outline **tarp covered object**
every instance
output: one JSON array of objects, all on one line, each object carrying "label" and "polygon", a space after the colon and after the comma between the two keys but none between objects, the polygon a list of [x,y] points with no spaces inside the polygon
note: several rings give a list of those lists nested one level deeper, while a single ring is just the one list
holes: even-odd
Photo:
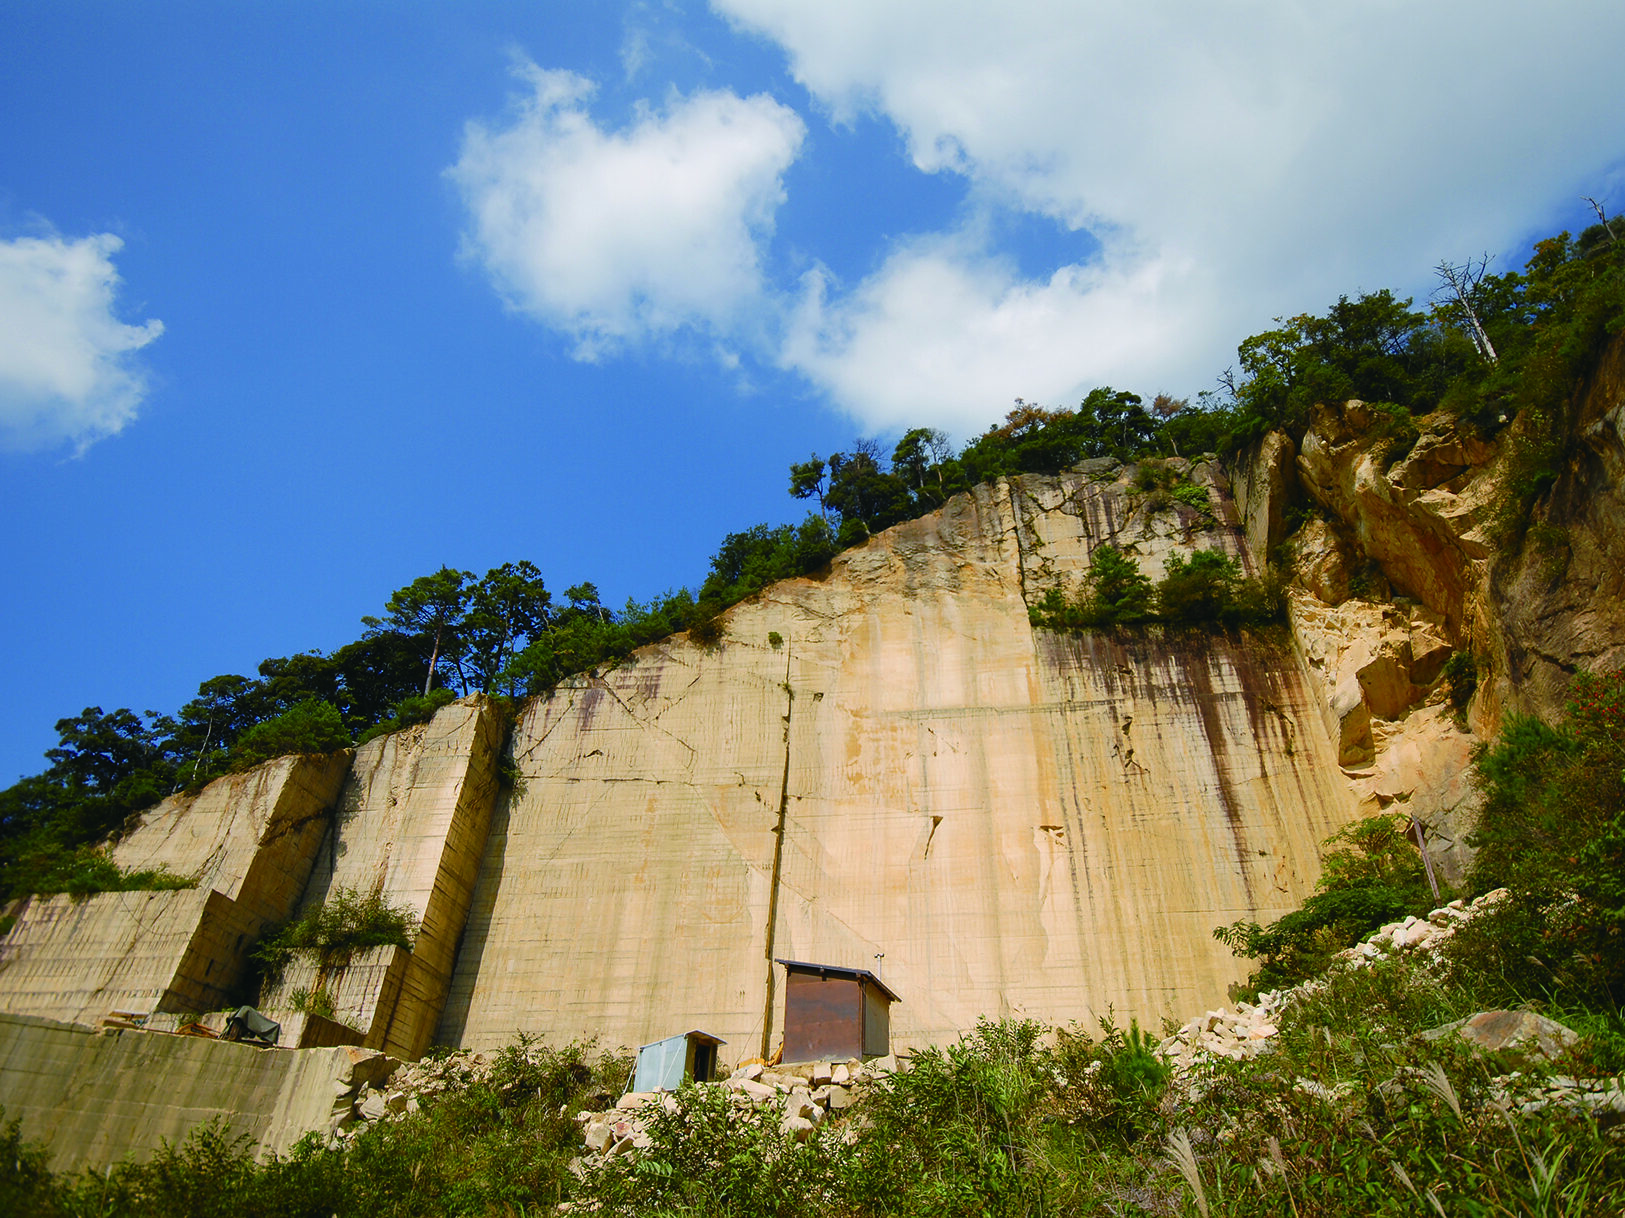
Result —
[{"label": "tarp covered object", "polygon": [[243,1005],[228,1018],[226,1026],[226,1038],[236,1040],[246,1037],[259,1040],[267,1044],[276,1044],[280,1037],[281,1025],[267,1018],[253,1008]]}]

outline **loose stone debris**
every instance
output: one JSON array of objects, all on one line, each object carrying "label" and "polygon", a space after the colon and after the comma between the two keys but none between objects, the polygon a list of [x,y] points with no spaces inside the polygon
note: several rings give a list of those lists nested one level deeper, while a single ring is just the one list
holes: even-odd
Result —
[{"label": "loose stone debris", "polygon": [[[850,1119],[849,1109],[861,1101],[862,1088],[909,1066],[890,1055],[865,1062],[854,1060],[790,1065],[745,1064],[723,1081],[696,1085],[726,1092],[740,1109],[774,1111],[782,1131],[803,1141],[830,1118]],[[1241,1061],[1271,1053],[1283,1013],[1295,1000],[1325,988],[1326,980],[1314,979],[1293,987],[1259,994],[1258,1001],[1210,1011],[1189,1021],[1155,1050],[1187,1087],[1197,1086],[1200,1072],[1222,1061]],[[498,1057],[464,1050],[438,1059],[403,1065],[386,1077],[360,1083],[335,1099],[332,1139],[345,1142],[369,1122],[397,1120],[419,1109],[421,1101],[487,1077]],[[572,1167],[581,1175],[620,1155],[633,1155],[652,1146],[649,1126],[659,1111],[676,1112],[677,1100],[667,1091],[602,1095],[600,1109],[577,1113],[585,1153]],[[1429,1040],[1457,1034],[1477,1051],[1520,1054],[1532,1065],[1557,1060],[1579,1040],[1573,1030],[1529,1011],[1487,1011],[1419,1034]],[[1434,953],[1463,924],[1505,898],[1505,890],[1495,890],[1470,903],[1454,901],[1423,918],[1411,917],[1385,926],[1339,956],[1334,968],[1360,969],[1403,956]],[[1492,1080],[1491,1100],[1526,1114],[1556,1104],[1585,1110],[1595,1115],[1625,1117],[1625,1077],[1588,1079],[1515,1070]],[[1334,1106],[1350,1098],[1350,1084],[1330,1087],[1310,1079],[1297,1079],[1297,1089]]]},{"label": "loose stone debris", "polygon": [[[780,1115],[780,1130],[803,1141],[832,1114],[845,1112],[856,1102],[858,1085],[880,1079],[897,1072],[901,1065],[894,1054],[867,1061],[823,1062],[785,1066],[765,1066],[758,1062],[742,1066],[724,1081],[698,1084],[702,1089],[717,1088],[729,1093],[737,1106],[757,1110],[772,1108]],[[651,1144],[646,1128],[657,1106],[672,1112],[677,1104],[669,1093],[626,1093],[607,1111],[578,1113],[587,1150],[602,1160],[646,1148]]]},{"label": "loose stone debris", "polygon": [[[1238,1003],[1233,1012],[1223,1007],[1193,1019],[1156,1048],[1178,1077],[1188,1077],[1220,1060],[1245,1060],[1271,1052],[1282,1012],[1297,998],[1325,989],[1325,980],[1312,979],[1292,988],[1260,993],[1257,1003]],[[1531,1063],[1556,1061],[1580,1039],[1572,1030],[1532,1011],[1485,1011],[1419,1034],[1432,1041],[1455,1033],[1479,1053],[1511,1053]],[[1433,955],[1467,922],[1507,897],[1506,889],[1496,889],[1469,903],[1457,899],[1421,918],[1414,916],[1383,926],[1364,941],[1339,953],[1335,968],[1360,969],[1407,954]],[[1491,1080],[1491,1099],[1527,1114],[1553,1104],[1625,1116],[1625,1077],[1589,1079],[1535,1075],[1516,1070]],[[1347,1098],[1347,1083],[1336,1089],[1301,1077],[1295,1082],[1298,1090],[1333,1104]]]}]

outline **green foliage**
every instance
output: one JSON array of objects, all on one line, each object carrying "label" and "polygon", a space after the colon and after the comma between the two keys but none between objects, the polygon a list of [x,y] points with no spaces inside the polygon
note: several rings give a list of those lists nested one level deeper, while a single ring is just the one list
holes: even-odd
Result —
[{"label": "green foliage", "polygon": [[[1477,752],[1477,777],[1484,801],[1474,842],[1478,849],[1470,881],[1477,891],[1506,885],[1517,917],[1541,928],[1539,942],[1526,944],[1520,960],[1537,962],[1541,985],[1559,983],[1586,994],[1607,994],[1616,1005],[1625,999],[1625,670],[1606,674],[1582,673],[1574,680],[1564,722],[1552,726],[1528,717],[1511,716],[1495,741]],[[1518,960],[1509,960],[1511,971],[1527,973]]]},{"label": "green foliage", "polygon": [[260,942],[250,954],[268,978],[275,978],[298,953],[312,956],[326,967],[346,962],[351,953],[371,947],[393,945],[408,949],[413,946],[418,928],[416,915],[409,910],[390,907],[379,892],[364,894],[340,886],[324,901],[312,906],[293,921]]},{"label": "green foliage", "polygon": [[289,995],[289,1004],[294,1011],[331,1019],[335,1016],[335,1008],[331,994],[324,988],[318,986],[310,989],[302,987],[293,989]]},{"label": "green foliage", "polygon": [[20,1119],[4,1120],[4,1109],[0,1106],[0,1215],[32,1215],[38,1218],[52,1218],[67,1212],[60,1204],[58,1190],[49,1168],[49,1154],[43,1147],[22,1140]]},{"label": "green foliage", "polygon": [[1101,629],[1141,623],[1149,618],[1153,599],[1153,586],[1133,560],[1111,545],[1103,544],[1093,552],[1083,595],[1075,601],[1068,602],[1058,589],[1051,588],[1031,614],[1034,624],[1053,630]]},{"label": "green foliage", "polygon": [[438,688],[425,695],[413,695],[403,699],[395,709],[393,715],[363,732],[356,742],[358,746],[373,739],[412,726],[428,722],[441,709],[456,699],[455,691],[445,688]]},{"label": "green foliage", "polygon": [[1476,689],[1478,680],[1477,661],[1470,651],[1459,650],[1452,653],[1443,665],[1441,672],[1447,684],[1449,701],[1458,716],[1463,714]]},{"label": "green foliage", "polygon": [[1183,482],[1173,487],[1169,494],[1175,501],[1211,515],[1212,505],[1207,488],[1188,482]]},{"label": "green foliage", "polygon": [[1126,1147],[1161,1130],[1165,1124],[1157,1107],[1171,1074],[1169,1066],[1154,1053],[1155,1041],[1132,1020],[1126,1032],[1108,1014],[1098,1020],[1102,1038],[1096,1041],[1077,1027],[1059,1030],[1056,1051],[1058,1071],[1062,1084],[1058,1105],[1066,1123],[1089,1136],[1097,1145]]},{"label": "green foliage", "polygon": [[1424,413],[1436,406],[1452,380],[1468,363],[1471,354],[1443,341],[1425,314],[1411,310],[1411,301],[1396,299],[1387,289],[1350,299],[1342,296],[1323,316],[1305,315],[1277,320],[1277,328],[1245,339],[1238,349],[1243,378],[1236,389],[1239,416],[1231,446],[1238,447],[1271,427],[1301,436],[1314,405],[1354,399],[1392,404],[1407,413]]},{"label": "green foliage", "polygon": [[1325,970],[1335,953],[1347,948],[1385,924],[1411,914],[1425,914],[1432,907],[1432,894],[1419,853],[1408,836],[1409,817],[1399,814],[1377,815],[1352,823],[1328,838],[1324,845],[1335,848],[1322,859],[1322,873],[1314,894],[1298,908],[1266,927],[1244,919],[1214,930],[1214,936],[1239,956],[1261,961],[1246,987],[1254,993],[1295,983]]},{"label": "green foliage", "polygon": [[580,1198],[592,1212],[631,1217],[652,1213],[740,1214],[788,1216],[825,1211],[835,1199],[834,1176],[841,1149],[816,1135],[804,1145],[780,1129],[781,1114],[772,1108],[755,1109],[736,1105],[726,1092],[687,1084],[672,1095],[672,1105],[655,1111],[646,1130],[652,1144],[638,1156],[621,1155],[585,1179]]},{"label": "green foliage", "polygon": [[107,1171],[49,1176],[42,1150],[21,1141],[14,1125],[0,1135],[0,1213],[40,1215],[44,1218],[147,1218],[150,1214],[209,1218],[394,1218],[551,1213],[574,1184],[568,1165],[580,1148],[579,1128],[569,1117],[574,1110],[604,1105],[626,1075],[630,1060],[622,1055],[598,1056],[589,1044],[547,1050],[524,1038],[502,1051],[491,1072],[426,1101],[422,1111],[369,1126],[344,1148],[330,1147],[317,1134],[306,1138],[287,1155],[257,1162],[245,1137],[233,1137],[220,1119],[199,1127],[180,1145],[165,1144],[148,1162],[123,1161]]},{"label": "green foliage", "polygon": [[856,1213],[910,1215],[967,1215],[1041,1213],[1054,1186],[1045,1167],[1047,1099],[1053,1082],[1052,1057],[1040,1044],[1041,1026],[1029,1021],[982,1021],[953,1046],[925,1049],[912,1056],[910,1069],[877,1083],[864,1097],[865,1131],[839,1172],[840,1191]]},{"label": "green foliage", "polygon": [[339,712],[328,703],[311,699],[297,704],[275,718],[256,724],[245,733],[231,751],[231,768],[240,772],[277,757],[293,754],[322,754],[349,747],[352,741]]},{"label": "green foliage", "polygon": [[1285,596],[1279,577],[1272,573],[1262,579],[1244,578],[1236,561],[1216,550],[1197,551],[1188,558],[1175,553],[1166,560],[1164,580],[1154,585],[1132,559],[1108,544],[1096,548],[1081,596],[1069,600],[1059,588],[1051,588],[1029,613],[1033,625],[1055,631],[1102,630],[1153,623],[1190,627],[1216,627],[1277,622],[1284,616]]},{"label": "green foliage", "polygon": [[825,566],[836,551],[834,534],[825,518],[811,514],[798,526],[786,525],[774,527],[763,524],[726,537],[711,561],[711,569],[699,592],[698,602],[701,613],[714,614],[782,579],[813,573]]}]

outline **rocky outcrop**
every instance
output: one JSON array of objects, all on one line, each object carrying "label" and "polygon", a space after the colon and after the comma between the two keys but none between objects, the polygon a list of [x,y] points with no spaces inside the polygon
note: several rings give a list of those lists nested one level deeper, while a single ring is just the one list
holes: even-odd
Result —
[{"label": "rocky outcrop", "polygon": [[1576,404],[1574,431],[1551,466],[1551,487],[1536,503],[1531,521],[1519,544],[1493,563],[1483,598],[1486,708],[1548,715],[1560,709],[1575,671],[1583,667],[1609,671],[1625,666],[1625,338],[1621,336],[1611,346]]},{"label": "rocky outcrop", "polygon": [[[1264,539],[1285,558],[1294,586],[1290,604],[1294,641],[1317,686],[1317,700],[1353,797],[1364,812],[1403,811],[1416,816],[1444,879],[1460,880],[1470,859],[1465,840],[1477,814],[1470,767],[1473,743],[1492,736],[1508,712],[1560,716],[1570,680],[1581,668],[1613,669],[1625,662],[1625,343],[1614,342],[1574,406],[1574,431],[1522,531],[1507,509],[1508,484],[1528,421],[1519,420],[1491,442],[1442,413],[1417,420],[1420,435],[1403,453],[1383,433],[1377,413],[1360,401],[1318,407],[1295,458],[1296,483],[1280,476],[1293,451],[1289,438],[1273,434],[1242,454],[1228,471],[1254,549]],[[1456,650],[1471,658],[1479,690],[1462,716],[1449,702],[1443,667]],[[1287,519],[1295,500],[1302,523],[1278,549],[1274,521]]]},{"label": "rocky outcrop", "polygon": [[1330,523],[1299,532],[1299,580],[1320,599],[1334,606],[1350,593],[1350,582],[1364,574],[1368,592],[1384,599],[1390,589],[1440,615],[1448,643],[1472,651],[1483,670],[1470,719],[1481,735],[1491,734],[1508,711],[1554,717],[1561,712],[1569,683],[1580,668],[1615,669],[1625,662],[1625,337],[1612,342],[1571,407],[1569,432],[1558,438],[1548,469],[1522,469],[1521,477],[1542,476],[1549,486],[1537,496],[1527,522],[1507,510],[1515,469],[1540,442],[1533,416],[1519,418],[1493,441],[1481,439],[1442,413],[1419,420],[1420,438],[1397,462],[1375,428],[1373,411],[1360,402],[1318,408],[1297,456],[1301,487]]}]

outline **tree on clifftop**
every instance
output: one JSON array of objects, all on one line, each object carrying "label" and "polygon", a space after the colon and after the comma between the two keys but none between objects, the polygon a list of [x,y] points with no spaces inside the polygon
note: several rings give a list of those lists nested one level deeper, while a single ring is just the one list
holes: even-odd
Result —
[{"label": "tree on clifftop", "polygon": [[436,669],[443,655],[458,669],[460,684],[466,686],[461,667],[462,640],[459,633],[470,597],[470,591],[465,585],[474,578],[472,573],[443,567],[434,574],[422,577],[392,594],[386,604],[386,617],[362,617],[372,636],[391,631],[433,638],[422,694],[427,695],[432,687]]}]

